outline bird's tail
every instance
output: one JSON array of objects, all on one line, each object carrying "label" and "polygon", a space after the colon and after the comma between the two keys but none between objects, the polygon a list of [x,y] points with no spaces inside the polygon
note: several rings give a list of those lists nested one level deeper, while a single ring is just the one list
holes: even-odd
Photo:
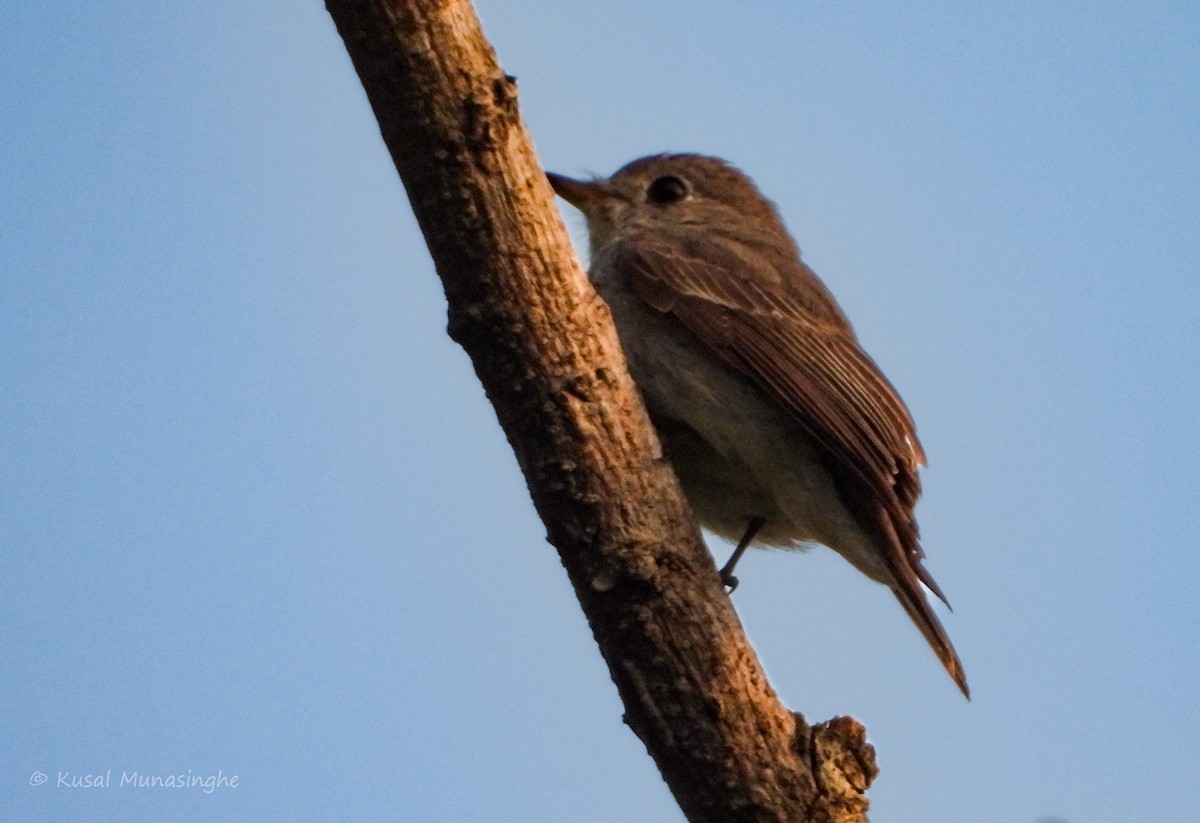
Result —
[{"label": "bird's tail", "polygon": [[962,665],[955,649],[941,623],[934,612],[918,580],[908,575],[897,575],[897,579],[891,584],[891,589],[902,606],[936,654],[950,676],[958,686],[966,698],[970,700],[970,692]]},{"label": "bird's tail", "polygon": [[886,572],[876,579],[888,585],[910,618],[924,637],[964,696],[969,700],[970,692],[963,667],[955,649],[926,596],[926,588],[949,606],[940,588],[922,564],[924,553],[920,546],[916,527],[910,513],[881,505],[871,513],[881,539],[877,544]]}]

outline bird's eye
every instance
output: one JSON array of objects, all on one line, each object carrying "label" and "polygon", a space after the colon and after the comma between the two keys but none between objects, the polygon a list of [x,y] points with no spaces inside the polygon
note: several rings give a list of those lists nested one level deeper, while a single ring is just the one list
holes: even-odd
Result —
[{"label": "bird's eye", "polygon": [[653,203],[660,204],[669,204],[683,199],[687,193],[687,188],[684,182],[677,177],[671,176],[663,176],[653,181],[647,191],[648,200]]}]

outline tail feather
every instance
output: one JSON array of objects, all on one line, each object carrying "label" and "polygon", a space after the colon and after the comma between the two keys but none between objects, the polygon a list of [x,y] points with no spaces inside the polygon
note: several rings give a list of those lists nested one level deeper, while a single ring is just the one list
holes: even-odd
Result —
[{"label": "tail feather", "polygon": [[952,607],[948,600],[934,579],[918,560],[916,564],[915,572],[922,583],[945,604],[947,608],[953,611]]},{"label": "tail feather", "polygon": [[913,581],[898,582],[890,588],[910,618],[930,645],[950,676],[958,686],[966,698],[970,700],[970,691],[961,662],[953,645],[917,582]]},{"label": "tail feather", "polygon": [[[922,583],[945,603],[946,599],[922,563],[923,552],[920,548],[915,525],[910,517],[903,521],[882,507],[876,511],[875,521],[883,538],[883,558],[892,578],[887,583],[910,618],[929,644],[965,697],[970,700],[970,692],[962,665],[955,649],[924,592]],[[902,524],[902,532],[895,527],[898,521]]]}]

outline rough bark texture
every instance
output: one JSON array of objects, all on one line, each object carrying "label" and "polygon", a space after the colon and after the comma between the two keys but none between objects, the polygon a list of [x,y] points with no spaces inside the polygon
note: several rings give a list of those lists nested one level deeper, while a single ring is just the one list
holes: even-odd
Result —
[{"label": "rough bark texture", "polygon": [[746,639],[625,367],[609,314],[579,269],[544,175],[517,112],[515,80],[504,75],[469,3],[462,0],[328,0],[327,5],[358,72],[442,279],[449,305],[450,334],[469,354],[524,472],[534,502],[560,555],[626,708],[625,720],[646,746],[690,821],[864,821],[867,804],[864,792],[875,774],[874,754],[859,723],[844,717],[813,727],[779,703]]}]

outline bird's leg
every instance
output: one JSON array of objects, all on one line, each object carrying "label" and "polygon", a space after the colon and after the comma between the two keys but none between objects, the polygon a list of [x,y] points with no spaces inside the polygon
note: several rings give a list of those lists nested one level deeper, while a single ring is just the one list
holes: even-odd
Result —
[{"label": "bird's leg", "polygon": [[758,532],[765,523],[765,517],[755,516],[748,521],[746,530],[728,561],[720,571],[721,580],[731,593],[735,590],[738,584],[738,580],[732,573],[738,561]]}]

